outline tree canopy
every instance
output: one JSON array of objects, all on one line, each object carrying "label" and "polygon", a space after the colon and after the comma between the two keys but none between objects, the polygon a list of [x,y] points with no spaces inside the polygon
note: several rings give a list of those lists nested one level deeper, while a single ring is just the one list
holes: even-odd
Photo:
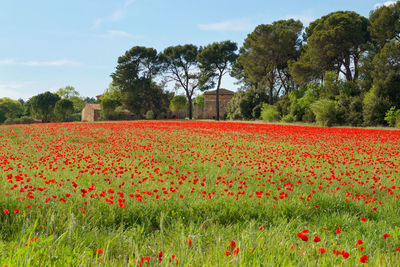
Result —
[{"label": "tree canopy", "polygon": [[250,84],[259,88],[268,88],[269,104],[273,104],[274,96],[278,96],[283,86],[287,94],[294,86],[288,67],[288,61],[292,60],[296,60],[299,55],[299,47],[301,42],[300,37],[303,26],[301,22],[291,19],[277,21],[272,24],[268,25],[263,24],[256,27],[254,31],[247,36],[237,62],[242,68],[244,80],[250,82]]},{"label": "tree canopy", "polygon": [[165,65],[165,70],[168,74],[169,79],[175,82],[176,87],[180,87],[184,89],[188,104],[187,106],[189,119],[192,119],[192,101],[193,95],[199,84],[198,83],[199,74],[197,58],[198,52],[198,47],[191,44],[187,44],[183,46],[179,45],[177,46],[172,46],[165,49],[162,55],[163,60]]},{"label": "tree canopy", "polygon": [[216,42],[209,45],[201,48],[197,58],[201,72],[200,85],[201,89],[205,90],[214,87],[216,81],[216,120],[219,120],[219,90],[221,85],[222,77],[227,73],[229,73],[238,56],[236,52],[238,48],[236,43],[231,41],[224,41],[222,42]]},{"label": "tree canopy", "polygon": [[363,52],[370,37],[368,30],[369,23],[368,19],[354,12],[348,11],[337,11],[322,17],[311,23],[306,29],[306,44],[299,60],[291,64],[291,71],[298,83],[304,83],[304,81],[310,81],[318,79],[322,79],[326,71],[333,71],[344,76],[346,80],[353,81],[358,79],[359,71],[359,60],[362,52]]}]

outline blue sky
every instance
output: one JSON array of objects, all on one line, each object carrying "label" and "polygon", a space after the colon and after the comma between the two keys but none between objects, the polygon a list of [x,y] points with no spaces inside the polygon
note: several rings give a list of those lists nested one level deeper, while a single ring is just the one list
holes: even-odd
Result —
[{"label": "blue sky", "polygon": [[[261,0],[249,0],[245,1],[233,0],[79,0],[0,0],[0,97],[22,98],[26,100],[32,96],[45,91],[55,91],[59,88],[68,85],[74,86],[82,96],[93,96],[103,93],[111,81],[110,75],[116,67],[118,58],[127,50],[136,45],[151,47],[161,51],[168,46],[191,43],[197,45],[206,45],[216,41],[231,40],[237,42],[240,47],[247,35],[259,24],[269,24],[276,20],[292,18],[299,19],[306,25],[317,18],[337,10],[351,10],[367,17],[376,6],[390,2],[375,0],[283,0],[279,1]],[[238,86],[234,84],[235,79],[225,76],[222,86],[229,89],[236,90]]]}]

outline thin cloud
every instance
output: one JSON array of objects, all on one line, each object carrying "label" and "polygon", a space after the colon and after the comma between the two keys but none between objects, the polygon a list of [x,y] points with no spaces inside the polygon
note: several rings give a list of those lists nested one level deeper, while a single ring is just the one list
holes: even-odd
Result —
[{"label": "thin cloud", "polygon": [[79,66],[82,64],[79,62],[68,60],[56,60],[54,61],[29,61],[20,63],[23,65],[30,66],[69,66]]},{"label": "thin cloud", "polygon": [[127,32],[119,30],[108,30],[106,34],[98,35],[96,36],[103,38],[115,38],[119,37],[128,38],[133,38],[137,39],[141,37],[134,35],[133,35]]},{"label": "thin cloud", "polygon": [[124,17],[126,16],[126,9],[136,0],[126,0],[123,5],[112,13],[111,15],[104,17],[96,19],[93,26],[95,28],[99,28],[102,24],[106,23],[115,22],[120,20]]},{"label": "thin cloud", "polygon": [[13,59],[3,59],[5,60],[0,60],[0,65],[10,65],[15,64],[15,60]]},{"label": "thin cloud", "polygon": [[249,31],[253,29],[254,27],[253,23],[246,19],[231,19],[233,20],[228,20],[215,23],[205,24],[198,24],[198,28],[201,30],[208,31]]},{"label": "thin cloud", "polygon": [[378,3],[374,5],[374,9],[376,9],[382,6],[390,6],[396,4],[396,1],[389,1],[382,3]]},{"label": "thin cloud", "polygon": [[8,97],[14,99],[15,99],[21,98],[26,99],[30,96],[26,93],[28,92],[27,90],[23,90],[24,88],[25,87],[33,83],[29,82],[12,82],[10,83],[0,83],[0,96],[3,97]]},{"label": "thin cloud", "polygon": [[51,61],[17,61],[13,59],[3,59],[5,60],[0,60],[0,65],[19,65],[36,67],[47,66],[61,67],[62,66],[79,66],[83,64],[80,62],[69,60],[63,59]]}]

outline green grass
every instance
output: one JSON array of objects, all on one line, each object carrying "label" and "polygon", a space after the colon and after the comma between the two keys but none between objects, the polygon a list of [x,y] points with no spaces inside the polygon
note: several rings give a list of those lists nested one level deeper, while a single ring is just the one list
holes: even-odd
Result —
[{"label": "green grass", "polygon": [[[399,150],[400,143],[385,143],[386,138],[394,138],[388,132],[377,135],[365,132],[365,141],[360,140],[359,133],[349,137],[346,132],[342,142],[336,140],[337,132],[323,134],[315,127],[300,133],[291,128],[269,134],[250,130],[226,129],[224,124],[205,123],[185,128],[183,123],[137,123],[96,124],[59,124],[0,127],[0,208],[10,210],[10,215],[0,214],[0,266],[138,266],[141,257],[151,256],[150,266],[174,266],[177,259],[180,266],[359,266],[362,254],[369,255],[368,266],[396,266],[400,260],[400,252],[396,250],[400,243],[400,203],[396,196],[398,187],[391,196],[384,187],[399,185],[399,175],[395,171],[399,162],[395,152]],[[18,190],[26,185],[47,189],[34,191],[35,198],[22,200],[17,198],[28,194]],[[372,203],[346,197],[346,191],[378,198]],[[14,181],[9,183],[6,175],[10,174],[27,174],[22,183]],[[225,255],[232,239],[240,250],[237,255]],[[332,253],[333,249],[349,251],[350,257],[345,259]],[[302,241],[296,234],[304,229],[309,229],[307,242]],[[374,150],[371,155],[361,151],[348,151],[348,147]],[[230,196],[223,190],[229,188],[218,176],[234,185],[228,190],[235,195]],[[124,208],[118,206],[118,191],[123,192]],[[162,188],[179,187],[176,192],[162,193]],[[88,189],[94,183],[94,189],[83,197],[80,189]],[[109,189],[114,189],[114,193],[107,193],[105,197],[93,196]],[[288,198],[272,199],[283,191],[289,194]],[[150,197],[142,192],[154,189],[160,190]],[[142,203],[128,194],[143,194]],[[362,252],[355,244],[360,238],[365,248]],[[367,161],[371,157],[370,164],[357,165],[356,159]],[[66,194],[72,194],[65,203],[57,200]],[[329,180],[331,168],[339,179]],[[114,204],[107,203],[104,199],[114,195]],[[257,190],[264,190],[261,199],[254,196]],[[359,185],[354,179],[366,181],[368,177],[369,184]],[[161,250],[164,255],[160,264],[156,256]],[[317,235],[322,239],[318,244],[311,240]],[[317,250],[323,246],[327,252],[321,255]],[[314,142],[315,135],[325,139],[319,142]],[[374,174],[381,179],[376,182],[370,179]],[[71,181],[79,184],[74,193]],[[321,153],[332,161],[320,160]],[[339,234],[334,233],[338,225],[343,231]],[[383,239],[384,232],[392,235],[387,239]],[[96,249],[104,249],[102,254],[95,253]],[[292,187],[294,191],[285,191],[286,187]],[[236,195],[239,191],[246,191],[243,195]],[[367,222],[360,222],[361,217],[365,217]],[[206,178],[204,187],[199,184]],[[314,195],[307,201],[307,194]],[[371,185],[377,187],[374,194]],[[14,209],[21,211],[14,215]],[[207,194],[213,192],[212,199]],[[192,245],[186,243],[190,238]],[[16,189],[10,189],[16,183]]]}]

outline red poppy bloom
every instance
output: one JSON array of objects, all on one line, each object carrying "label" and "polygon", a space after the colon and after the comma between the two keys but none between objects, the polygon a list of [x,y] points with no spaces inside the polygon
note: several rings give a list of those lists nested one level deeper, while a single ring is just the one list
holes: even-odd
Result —
[{"label": "red poppy bloom", "polygon": [[363,244],[363,241],[362,240],[358,240],[355,245],[356,246]]},{"label": "red poppy bloom", "polygon": [[347,259],[349,257],[349,253],[345,251],[342,251],[342,255],[344,259]]},{"label": "red poppy bloom", "polygon": [[319,253],[324,254],[326,251],[326,249],[324,248],[320,248],[318,249]]},{"label": "red poppy bloom", "polygon": [[385,239],[391,236],[389,235],[391,234],[386,233],[383,235],[384,239]]},{"label": "red poppy bloom", "polygon": [[320,242],[321,240],[319,236],[315,236],[313,241],[316,242]]},{"label": "red poppy bloom", "polygon": [[364,256],[363,254],[360,258],[360,262],[363,263],[367,263],[368,259],[368,256],[364,254]]},{"label": "red poppy bloom", "polygon": [[341,233],[341,229],[338,225],[337,228],[335,232],[336,234],[340,234]]}]

